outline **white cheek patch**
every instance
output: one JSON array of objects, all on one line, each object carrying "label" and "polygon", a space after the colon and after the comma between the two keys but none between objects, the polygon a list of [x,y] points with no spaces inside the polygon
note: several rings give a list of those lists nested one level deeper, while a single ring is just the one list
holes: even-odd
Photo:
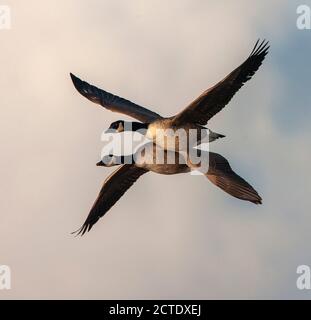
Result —
[{"label": "white cheek patch", "polygon": [[123,127],[122,123],[120,123],[117,130],[119,131],[117,132],[123,132],[124,130],[124,125]]}]

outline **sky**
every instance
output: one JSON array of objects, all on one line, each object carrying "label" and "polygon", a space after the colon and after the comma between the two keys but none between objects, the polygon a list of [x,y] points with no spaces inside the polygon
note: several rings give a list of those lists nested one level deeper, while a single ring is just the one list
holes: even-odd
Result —
[{"label": "sky", "polygon": [[[309,123],[311,112],[310,80],[311,30],[299,30],[296,25],[298,1],[265,0],[261,1],[145,0],[91,0],[7,1],[11,14],[11,30],[0,30],[1,48],[1,103],[0,136],[1,143],[0,264],[11,267],[12,290],[0,290],[1,299],[311,299],[311,291],[296,289],[297,267],[304,264],[311,266],[311,197],[311,186],[309,169],[311,129]],[[70,71],[93,84],[151,109],[164,116],[173,116],[205,90],[219,81],[247,58],[258,38],[266,38],[271,44],[270,52],[259,71],[238,93],[226,108],[209,122],[209,128],[227,136],[211,145],[211,150],[226,156],[235,171],[251,183],[263,198],[263,205],[257,206],[230,197],[201,176],[188,175],[164,176],[151,173],[142,177],[86,236],[77,239],[70,234],[83,223],[104,180],[115,169],[96,167],[102,146],[101,134],[113,121],[130,118],[108,111],[86,100],[75,91],[69,76]],[[305,0],[303,4],[311,5],[311,0]]]}]

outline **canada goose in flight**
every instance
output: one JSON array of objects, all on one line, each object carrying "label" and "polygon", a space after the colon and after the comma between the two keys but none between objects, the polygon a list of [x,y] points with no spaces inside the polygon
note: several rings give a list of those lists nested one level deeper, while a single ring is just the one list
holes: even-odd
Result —
[{"label": "canada goose in flight", "polygon": [[[90,230],[97,221],[106,214],[109,210],[136,181],[142,175],[150,171],[160,174],[168,175],[191,172],[191,168],[186,162],[178,164],[168,164],[168,160],[163,164],[157,164],[155,157],[156,152],[155,148],[160,148],[151,142],[143,147],[148,155],[141,158],[141,153],[139,149],[136,153],[137,157],[133,155],[127,156],[118,156],[110,155],[103,158],[97,165],[109,167],[122,164],[122,166],[115,171],[106,179],[94,204],[86,220],[81,228],[75,232],[78,235],[83,235]],[[262,200],[253,187],[231,169],[229,162],[225,158],[219,154],[211,152],[202,151],[208,159],[209,165],[208,171],[205,175],[211,182],[232,196],[242,200],[249,201],[256,204],[261,204]],[[166,160],[169,156],[177,157],[181,154],[171,151],[164,151]]]},{"label": "canada goose in flight", "polygon": [[[214,86],[205,91],[195,100],[188,106],[178,114],[172,117],[165,118],[154,112],[127,100],[100,89],[81,80],[72,74],[70,74],[75,88],[85,97],[91,101],[101,105],[109,110],[125,114],[134,118],[141,122],[134,122],[134,126],[131,130],[145,129],[147,137],[165,149],[178,150],[184,150],[185,146],[178,141],[179,145],[175,146],[175,136],[171,140],[167,138],[165,130],[170,129],[176,130],[183,129],[188,133],[191,128],[196,130],[201,133],[196,137],[195,141],[188,141],[187,146],[197,145],[207,134],[205,126],[211,118],[226,106],[235,94],[247,81],[251,79],[262,63],[268,52],[269,47],[268,42],[264,40],[260,43],[258,39],[249,57],[237,68],[226,77]],[[111,129],[117,129],[118,133],[126,128],[124,121],[120,120],[111,125]],[[211,141],[223,136],[212,132]]]}]

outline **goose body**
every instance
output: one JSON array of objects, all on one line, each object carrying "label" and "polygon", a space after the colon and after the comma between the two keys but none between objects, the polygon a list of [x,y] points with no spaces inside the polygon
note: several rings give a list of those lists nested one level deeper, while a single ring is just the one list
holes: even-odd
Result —
[{"label": "goose body", "polygon": [[173,125],[173,119],[164,119],[162,120],[157,120],[148,125],[146,133],[146,137],[164,149],[176,151],[186,151],[190,148],[192,148],[204,142],[212,142],[225,136],[220,134],[213,132],[207,128],[201,126],[194,123],[186,123],[183,125]]},{"label": "goose body", "polygon": [[188,123],[182,126],[177,126],[172,124],[172,118],[166,118],[164,119],[158,119],[151,123],[127,122],[129,121],[119,120],[112,123],[106,132],[107,133],[118,133],[130,131],[133,132],[138,132],[164,149],[175,151],[185,151],[204,142],[212,142],[220,138],[226,137],[224,135],[216,133],[205,127],[194,123]]},{"label": "goose body", "polygon": [[117,156],[109,155],[103,158],[104,159],[97,164],[105,167],[114,166],[119,164],[132,163],[138,168],[159,174],[170,175],[182,173],[186,173],[191,171],[191,165],[186,155],[174,151],[168,150],[163,149],[157,145],[153,143],[148,143],[140,147],[139,147],[135,154],[127,156]]}]

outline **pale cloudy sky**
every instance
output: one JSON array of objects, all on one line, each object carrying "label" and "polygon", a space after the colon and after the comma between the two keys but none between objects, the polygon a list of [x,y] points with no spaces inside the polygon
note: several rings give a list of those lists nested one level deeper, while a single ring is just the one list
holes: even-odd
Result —
[{"label": "pale cloudy sky", "polygon": [[[214,298],[311,298],[311,292],[296,289],[296,266],[303,264],[311,265],[311,186],[309,169],[311,129],[309,124],[311,115],[310,80],[311,30],[300,31],[296,27],[296,9],[301,1],[266,1],[120,0],[8,1],[12,16],[12,30],[0,30],[1,48],[1,100],[0,137],[1,141],[0,264],[10,265],[12,272],[12,291],[0,291],[0,299],[21,298],[108,298]],[[113,121],[124,117],[103,109],[87,101],[76,92],[69,78],[69,71],[107,90],[149,107],[165,116],[175,114],[208,87],[215,83],[241,63],[249,54],[258,37],[271,41],[270,53],[259,72],[235,97],[228,107],[215,117],[208,126],[213,130],[225,134],[227,138],[215,143],[212,149],[226,156],[235,170],[253,185],[263,197],[265,203],[259,207],[230,198],[203,178],[189,175],[165,176],[149,174],[141,178],[94,228],[91,233],[80,239],[69,234],[83,223],[104,179],[113,169],[95,167],[102,146],[100,134]]]}]

